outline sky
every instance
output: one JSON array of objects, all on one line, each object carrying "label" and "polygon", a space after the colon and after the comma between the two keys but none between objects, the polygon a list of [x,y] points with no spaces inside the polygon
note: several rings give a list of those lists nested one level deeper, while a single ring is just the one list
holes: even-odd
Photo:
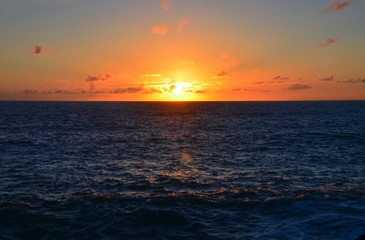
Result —
[{"label": "sky", "polygon": [[0,0],[0,100],[113,101],[260,101],[293,100],[365,100],[365,0],[359,0],[146,0]]}]

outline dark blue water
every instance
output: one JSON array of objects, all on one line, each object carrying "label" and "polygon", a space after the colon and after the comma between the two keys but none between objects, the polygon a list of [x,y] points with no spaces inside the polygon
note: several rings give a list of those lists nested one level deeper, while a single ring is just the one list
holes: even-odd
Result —
[{"label": "dark blue water", "polygon": [[365,231],[365,101],[356,102],[206,102],[185,103],[60,102],[0,102],[0,239],[306,239],[355,239]]}]

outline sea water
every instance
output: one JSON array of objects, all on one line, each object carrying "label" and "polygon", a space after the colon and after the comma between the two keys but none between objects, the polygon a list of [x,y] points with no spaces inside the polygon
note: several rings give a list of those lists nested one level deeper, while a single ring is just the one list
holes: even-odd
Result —
[{"label": "sea water", "polygon": [[365,101],[360,101],[318,102],[0,102],[0,239],[284,239],[355,239],[365,232]]}]

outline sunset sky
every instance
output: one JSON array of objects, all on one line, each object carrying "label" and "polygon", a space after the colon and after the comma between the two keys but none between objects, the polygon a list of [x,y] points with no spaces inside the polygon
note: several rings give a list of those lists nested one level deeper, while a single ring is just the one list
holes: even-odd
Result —
[{"label": "sunset sky", "polygon": [[365,100],[365,1],[359,0],[191,0],[0,0],[0,100],[153,101],[188,101],[305,100]]}]

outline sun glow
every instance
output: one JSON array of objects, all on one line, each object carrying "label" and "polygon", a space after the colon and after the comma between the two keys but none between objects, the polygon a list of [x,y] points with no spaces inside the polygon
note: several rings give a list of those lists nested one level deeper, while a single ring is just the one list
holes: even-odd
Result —
[{"label": "sun glow", "polygon": [[178,96],[185,93],[185,94],[190,92],[193,91],[189,88],[191,88],[191,83],[181,82],[177,82],[179,83],[173,83],[175,84],[171,85],[172,93],[176,96]]}]

